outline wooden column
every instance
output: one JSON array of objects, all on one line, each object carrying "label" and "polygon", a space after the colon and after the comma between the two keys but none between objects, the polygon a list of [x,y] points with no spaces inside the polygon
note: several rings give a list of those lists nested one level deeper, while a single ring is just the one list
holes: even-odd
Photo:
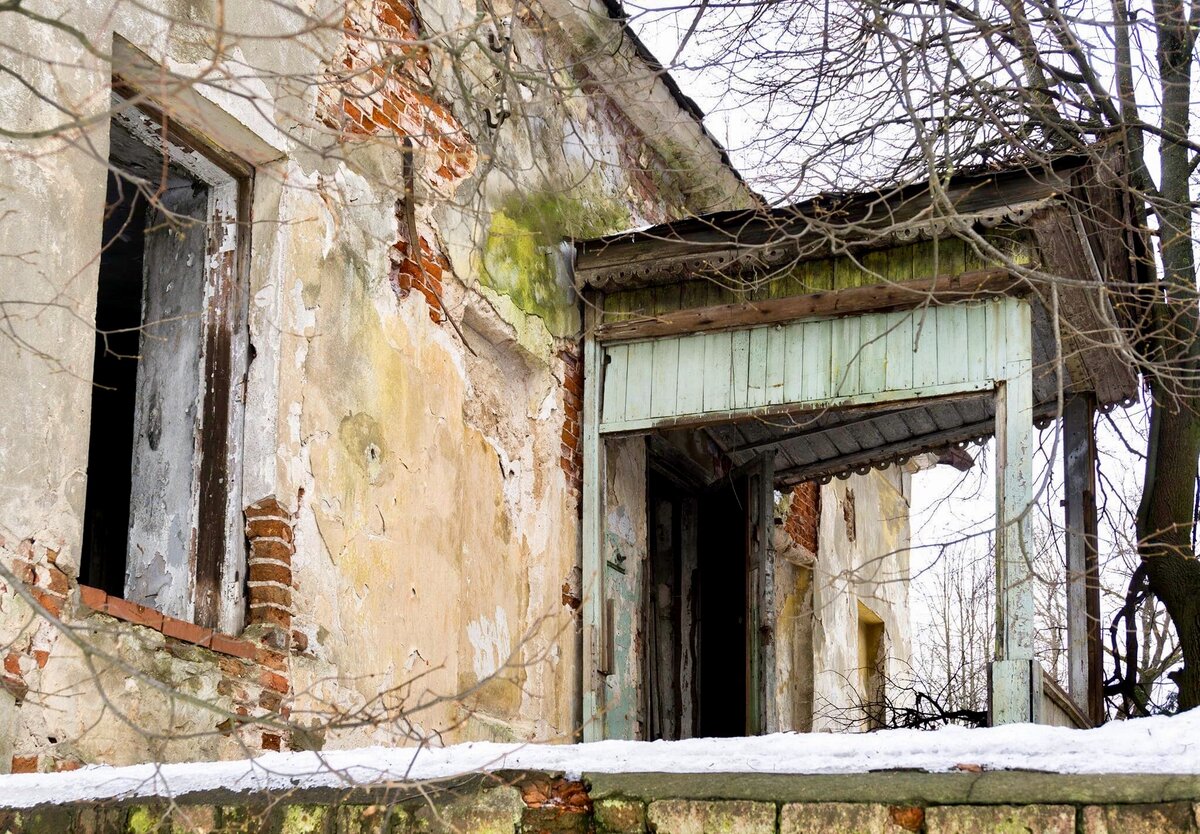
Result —
[{"label": "wooden column", "polygon": [[585,306],[583,433],[582,442],[583,474],[582,499],[582,549],[583,647],[581,663],[582,685],[582,732],[584,741],[600,740],[605,736],[603,719],[605,679],[611,659],[606,657],[604,566],[603,551],[605,470],[604,443],[599,431],[603,369],[603,350],[593,337],[595,318],[593,304]]},{"label": "wooden column", "polygon": [[1005,304],[1005,315],[996,317],[997,330],[990,335],[1004,377],[996,389],[996,565],[997,599],[996,656],[990,671],[990,716],[992,725],[1038,721],[1041,702],[1041,669],[1033,653],[1034,609],[1030,507],[1033,496],[1033,407],[1031,357],[1032,346],[1030,308],[1026,301],[1008,300]]},{"label": "wooden column", "polygon": [[747,707],[746,734],[753,735],[778,731],[774,700],[776,676],[774,634],[775,586],[773,530],[774,510],[774,452],[760,454],[748,476],[747,565],[748,569],[747,663]]},{"label": "wooden column", "polygon": [[1103,691],[1102,647],[1099,617],[1099,574],[1096,535],[1094,403],[1090,395],[1078,395],[1067,401],[1063,416],[1063,460],[1064,470],[1066,546],[1067,626],[1069,677],[1069,693],[1073,701],[1098,725],[1103,718]]}]

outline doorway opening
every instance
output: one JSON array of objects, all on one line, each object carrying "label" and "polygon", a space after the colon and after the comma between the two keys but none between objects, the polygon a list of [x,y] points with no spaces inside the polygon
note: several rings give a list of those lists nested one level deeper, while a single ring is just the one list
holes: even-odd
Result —
[{"label": "doorway opening", "polygon": [[651,463],[647,494],[650,548],[647,573],[646,644],[645,662],[647,739],[744,736],[758,731],[749,725],[755,688],[750,659],[754,634],[748,629],[753,609],[749,576],[752,572],[746,476],[726,477],[709,486],[695,485],[673,477]]}]

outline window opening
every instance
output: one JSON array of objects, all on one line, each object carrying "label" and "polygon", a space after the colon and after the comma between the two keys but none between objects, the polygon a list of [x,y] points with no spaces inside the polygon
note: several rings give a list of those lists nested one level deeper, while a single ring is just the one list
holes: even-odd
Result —
[{"label": "window opening", "polygon": [[883,620],[865,604],[858,601],[858,649],[860,694],[864,713],[864,729],[871,730],[885,727],[885,628]]},{"label": "window opening", "polygon": [[242,401],[231,390],[244,383],[248,341],[240,279],[238,205],[245,200],[245,184],[139,111],[126,109],[118,112],[111,123],[107,198],[98,281],[88,471],[80,581],[180,618],[229,631],[240,630],[244,557],[236,460]]}]

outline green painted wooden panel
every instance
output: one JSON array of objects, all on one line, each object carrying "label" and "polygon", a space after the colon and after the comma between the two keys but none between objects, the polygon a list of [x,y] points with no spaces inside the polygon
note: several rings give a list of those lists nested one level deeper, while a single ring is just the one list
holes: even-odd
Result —
[{"label": "green painted wooden panel", "polygon": [[913,383],[913,318],[907,310],[888,314],[886,321],[887,332],[886,337],[886,384],[889,389],[910,388]]},{"label": "green painted wooden panel", "polygon": [[[734,406],[732,398],[733,334],[729,332],[705,334],[705,369],[704,378],[703,409],[704,413],[711,413],[732,410]],[[614,418],[619,419],[620,412],[613,411]]]},{"label": "green painted wooden panel", "polygon": [[747,407],[757,407],[767,403],[766,388],[768,354],[767,350],[768,336],[771,328],[758,327],[749,331],[749,346],[746,403]]},{"label": "green painted wooden panel", "polygon": [[948,308],[928,308],[916,311],[913,320],[913,385],[918,387],[937,384],[939,373],[938,328],[941,311]]},{"label": "green painted wooden panel", "polygon": [[955,306],[947,309],[938,319],[937,339],[938,357],[938,382],[964,382],[968,377],[968,352],[962,348],[968,343],[967,328],[967,308],[963,306]]},{"label": "green painted wooden panel", "polygon": [[[767,330],[765,381],[765,403],[775,405],[784,402],[787,343],[789,331],[781,325],[774,325]],[[803,329],[796,329],[794,333],[796,341],[803,342]]]},{"label": "green painted wooden panel", "polygon": [[669,416],[677,411],[677,385],[679,366],[679,339],[653,341],[652,360],[651,416]]},{"label": "green painted wooden panel", "polygon": [[641,342],[629,345],[626,393],[626,417],[631,420],[644,419],[652,416],[652,398],[654,342]]},{"label": "green painted wooden panel", "polygon": [[679,364],[676,399],[676,409],[682,412],[692,413],[704,410],[705,339],[704,333],[684,337],[679,340]]},{"label": "green painted wooden panel", "polygon": [[783,325],[766,325],[725,332],[684,335],[608,346],[601,430],[606,432],[629,431],[659,425],[794,406],[817,406],[892,401],[991,388],[1007,371],[1005,328],[1016,319],[1009,308],[1029,305],[1024,299],[1007,299],[829,319],[806,319]]},{"label": "green painted wooden panel", "polygon": [[613,345],[607,349],[607,364],[604,371],[603,380],[603,398],[604,406],[611,413],[626,413],[626,399],[629,345]]},{"label": "green painted wooden panel", "polygon": [[744,329],[732,332],[732,346],[731,403],[733,408],[738,409],[748,408],[749,383],[750,331]]},{"label": "green painted wooden panel", "polygon": [[[1001,260],[988,261],[961,239],[950,237],[896,246],[882,250],[802,262],[766,276],[746,279],[703,277],[654,289],[624,290],[608,293],[603,298],[603,322],[619,321],[634,317],[720,304],[776,298],[886,282],[901,282],[941,275],[949,275],[1001,265]],[[991,230],[984,236],[988,243],[1013,262],[1028,264],[1034,259],[1036,251],[1028,236],[1021,232]]]},{"label": "green painted wooden panel", "polygon": [[802,400],[818,400],[829,391],[831,383],[832,346],[833,320],[815,320],[804,327],[804,368],[802,372]]},{"label": "green painted wooden panel", "polygon": [[853,396],[859,393],[859,365],[857,361],[862,347],[860,337],[860,316],[831,321],[832,334],[831,367],[831,396]]}]

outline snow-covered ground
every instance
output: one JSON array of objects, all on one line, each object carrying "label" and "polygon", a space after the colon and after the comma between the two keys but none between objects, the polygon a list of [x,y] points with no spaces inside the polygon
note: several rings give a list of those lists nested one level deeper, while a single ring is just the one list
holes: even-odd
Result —
[{"label": "snow-covered ground", "polygon": [[649,742],[609,741],[576,745],[473,743],[423,750],[378,747],[317,753],[273,753],[249,760],[119,767],[93,766],[70,772],[0,776],[0,807],[20,807],[85,800],[183,795],[218,788],[240,791],[277,791],[435,779],[484,770],[523,769],[581,774],[630,772],[831,774],[899,769],[945,772],[962,765],[977,765],[986,770],[1032,770],[1065,773],[1147,773],[1200,774],[1200,712],[1114,723],[1087,731],[1028,725],[983,729],[946,728],[935,732],[896,730],[857,735],[781,734],[752,738]]}]

